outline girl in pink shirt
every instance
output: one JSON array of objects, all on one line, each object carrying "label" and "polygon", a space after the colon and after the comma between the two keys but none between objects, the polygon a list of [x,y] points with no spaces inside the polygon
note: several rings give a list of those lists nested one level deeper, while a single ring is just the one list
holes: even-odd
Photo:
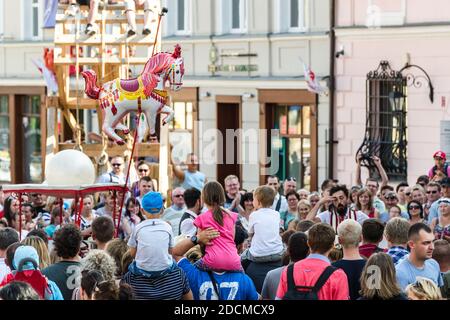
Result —
[{"label": "girl in pink shirt", "polygon": [[243,271],[239,255],[234,241],[235,227],[235,223],[238,218],[237,214],[224,209],[222,206],[225,201],[225,194],[221,185],[215,181],[211,181],[204,185],[202,192],[202,198],[208,209],[206,212],[201,214],[195,219],[194,224],[198,229],[205,229],[211,227],[220,231],[220,236],[212,240],[210,245],[206,246],[203,258],[196,263],[197,267],[204,270],[225,271]]}]

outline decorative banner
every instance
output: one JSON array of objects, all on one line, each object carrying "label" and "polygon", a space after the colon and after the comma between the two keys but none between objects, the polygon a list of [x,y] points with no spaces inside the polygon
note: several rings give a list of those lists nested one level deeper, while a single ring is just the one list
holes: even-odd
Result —
[{"label": "decorative banner", "polygon": [[441,120],[440,123],[440,149],[448,155],[450,154],[450,120]]}]

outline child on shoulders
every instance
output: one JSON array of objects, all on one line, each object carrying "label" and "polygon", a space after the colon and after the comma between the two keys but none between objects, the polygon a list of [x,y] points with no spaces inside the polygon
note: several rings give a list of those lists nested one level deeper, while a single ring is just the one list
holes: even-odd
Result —
[{"label": "child on shoulders", "polygon": [[256,262],[272,262],[281,261],[283,255],[284,249],[281,237],[279,231],[279,213],[271,208],[271,207],[276,195],[274,189],[268,186],[260,186],[254,191],[253,202],[253,206],[257,210],[250,214],[249,221],[249,233],[251,240],[250,248],[243,252],[241,257],[244,268],[249,265],[251,261]]},{"label": "child on shoulders", "polygon": [[220,272],[225,271],[234,271],[238,272],[243,271],[240,260],[234,240],[235,230],[235,224],[238,218],[238,214],[227,210],[222,207],[225,202],[225,193],[223,188],[217,181],[211,181],[206,183],[202,191],[202,195],[203,201],[209,210],[201,214],[195,219],[194,224],[198,229],[202,230],[211,227],[219,231],[221,236],[212,240],[210,245],[206,246],[205,250],[205,254],[203,258],[196,262],[196,266],[201,269],[207,271],[212,270]]},{"label": "child on shoulders", "polygon": [[157,192],[148,192],[142,199],[142,213],[148,218],[137,225],[132,232],[128,244],[131,256],[135,259],[129,267],[129,271],[134,274],[141,275],[148,277],[158,277],[166,274],[174,270],[177,266],[171,255],[171,251],[174,245],[174,239],[171,226],[160,218],[163,212],[163,200],[161,194]]}]

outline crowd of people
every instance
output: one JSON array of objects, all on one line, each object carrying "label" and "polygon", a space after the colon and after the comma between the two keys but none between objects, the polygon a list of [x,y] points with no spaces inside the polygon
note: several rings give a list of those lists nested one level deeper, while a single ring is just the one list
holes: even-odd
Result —
[{"label": "crowd of people", "polygon": [[[205,175],[198,170],[198,158],[189,153],[184,168],[173,165],[173,173],[179,183],[165,198],[165,190],[158,190],[156,180],[150,177],[150,164],[140,160],[136,166],[137,178],[127,184],[127,192],[109,192],[86,196],[83,200],[81,220],[76,224],[74,201],[34,193],[18,195],[0,193],[0,300],[129,300],[133,299],[204,300],[284,300],[303,299],[316,300],[437,300],[450,298],[450,180],[445,152],[434,153],[435,165],[413,185],[403,182],[390,184],[379,159],[374,157],[381,181],[371,176],[362,185],[360,159],[357,164],[355,186],[346,186],[333,179],[324,180],[319,191],[300,190],[294,177],[282,181],[276,176],[266,176],[266,184],[251,190],[242,190],[238,176],[228,175],[222,183],[207,180]],[[123,157],[114,157],[110,160],[111,170],[98,178],[98,182],[125,184],[125,162]],[[120,208],[120,198],[124,198],[124,207]]]}]

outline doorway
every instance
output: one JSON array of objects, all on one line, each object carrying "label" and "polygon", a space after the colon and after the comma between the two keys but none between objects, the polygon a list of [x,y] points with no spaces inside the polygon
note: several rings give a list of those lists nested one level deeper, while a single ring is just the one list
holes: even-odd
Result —
[{"label": "doorway", "polygon": [[[240,102],[217,102],[217,127],[222,137],[217,140],[217,181],[224,186],[224,179],[229,175],[236,175],[241,182],[240,149],[240,142],[238,137],[234,136],[234,132],[241,127],[241,123],[240,108],[241,108],[240,97],[226,97],[229,98],[238,98]],[[228,139],[227,136],[227,129],[228,131]]]}]

